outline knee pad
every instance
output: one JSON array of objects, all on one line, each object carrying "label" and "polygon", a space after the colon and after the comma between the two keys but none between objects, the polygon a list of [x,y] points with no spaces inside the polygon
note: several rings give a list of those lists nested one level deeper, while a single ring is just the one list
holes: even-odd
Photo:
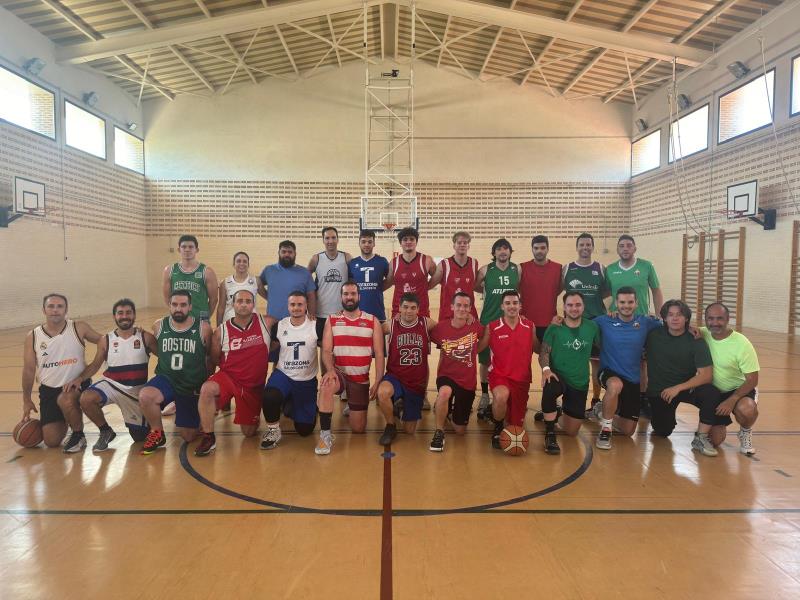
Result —
[{"label": "knee pad", "polygon": [[302,437],[306,437],[312,434],[315,427],[315,423],[302,423],[294,422],[294,428],[298,435]]}]

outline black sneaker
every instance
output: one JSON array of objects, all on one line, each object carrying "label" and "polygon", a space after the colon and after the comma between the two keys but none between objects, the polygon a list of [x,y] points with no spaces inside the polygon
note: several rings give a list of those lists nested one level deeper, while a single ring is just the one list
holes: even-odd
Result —
[{"label": "black sneaker", "polygon": [[386,424],[385,428],[383,433],[378,440],[380,445],[385,446],[391,444],[397,435],[397,429],[396,425],[392,424]]},{"label": "black sneaker", "polygon": [[206,456],[210,454],[215,450],[216,446],[215,434],[212,432],[203,434],[201,441],[195,449],[194,454],[199,457],[202,456]]},{"label": "black sneaker", "polygon": [[429,450],[433,452],[442,452],[444,448],[445,442],[445,435],[443,430],[437,429],[434,434],[432,439],[430,443]]},{"label": "black sneaker", "polygon": [[148,455],[154,453],[157,449],[166,445],[166,438],[163,430],[151,430],[148,434],[143,445],[141,452],[142,455]]},{"label": "black sneaker", "polygon": [[87,442],[84,433],[81,431],[73,431],[63,448],[63,453],[76,453],[86,448],[87,446]]},{"label": "black sneaker", "polygon": [[501,422],[499,423],[495,423],[494,431],[492,437],[491,444],[494,449],[501,449],[500,440],[500,435],[503,429],[503,423]]},{"label": "black sneaker", "polygon": [[400,398],[393,402],[393,414],[396,419],[400,419],[402,414],[403,406],[403,398]]},{"label": "black sneaker", "polygon": [[99,435],[98,440],[93,446],[93,452],[103,452],[109,449],[109,443],[115,439],[116,434],[110,427],[105,429],[101,429]]},{"label": "black sneaker", "polygon": [[544,447],[546,453],[551,455],[555,455],[560,454],[560,448],[557,441],[557,437],[555,432],[545,432]]}]

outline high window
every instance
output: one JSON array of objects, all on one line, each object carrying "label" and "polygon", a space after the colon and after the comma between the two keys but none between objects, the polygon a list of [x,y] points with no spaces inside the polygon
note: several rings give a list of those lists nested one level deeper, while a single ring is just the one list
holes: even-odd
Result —
[{"label": "high window", "polygon": [[631,166],[632,177],[657,168],[660,166],[661,150],[661,130],[659,129],[639,139],[632,144]]},{"label": "high window", "polygon": [[139,138],[115,126],[114,131],[115,138],[114,143],[114,156],[115,164],[142,174],[144,173],[144,142]]},{"label": "high window", "polygon": [[0,66],[0,118],[14,124],[55,140],[55,97],[53,93]]},{"label": "high window", "polygon": [[683,158],[707,149],[708,145],[709,105],[707,104],[687,114],[671,124],[670,130],[669,157],[669,162],[673,162],[676,157]]},{"label": "high window", "polygon": [[722,143],[766,126],[770,124],[772,119],[771,109],[774,109],[774,89],[775,69],[719,97],[718,142]]},{"label": "high window", "polygon": [[67,145],[103,159],[106,159],[106,137],[105,120],[85,110],[66,100],[65,105],[65,121],[66,141]]}]

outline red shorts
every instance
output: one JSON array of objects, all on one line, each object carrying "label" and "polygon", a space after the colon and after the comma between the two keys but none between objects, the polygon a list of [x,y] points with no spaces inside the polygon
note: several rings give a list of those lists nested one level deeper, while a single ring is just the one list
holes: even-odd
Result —
[{"label": "red shorts", "polygon": [[219,395],[217,399],[217,408],[220,409],[233,398],[235,402],[235,412],[234,423],[241,425],[259,425],[262,406],[262,396],[263,386],[251,388],[244,388],[239,385],[228,375],[224,371],[219,371],[207,379],[218,384],[219,388]]},{"label": "red shorts", "polygon": [[507,405],[506,422],[511,425],[522,426],[526,415],[530,386],[530,382],[520,382],[512,380],[502,376],[494,375],[490,371],[488,378],[490,389],[503,386],[509,389],[509,397]]},{"label": "red shorts", "polygon": [[370,387],[369,382],[365,383],[357,383],[353,381],[336,368],[335,370],[338,380],[338,388],[336,393],[340,395],[343,391],[347,392],[348,407],[353,411],[364,411],[368,409],[369,401],[369,391]]}]

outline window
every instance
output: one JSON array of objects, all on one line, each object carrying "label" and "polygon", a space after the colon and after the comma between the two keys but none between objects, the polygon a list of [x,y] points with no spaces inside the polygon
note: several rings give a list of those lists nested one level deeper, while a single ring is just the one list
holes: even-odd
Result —
[{"label": "window", "polygon": [[[719,97],[718,142],[722,143],[770,124],[772,119],[770,108],[774,108],[774,85],[775,69]],[[766,94],[769,89],[769,98]]]},{"label": "window", "polygon": [[114,131],[115,136],[114,153],[115,164],[142,174],[144,173],[144,141],[115,126]]},{"label": "window", "polygon": [[800,55],[792,59],[791,78],[791,90],[790,94],[791,98],[790,115],[793,116],[800,114]]},{"label": "window", "polygon": [[671,124],[670,130],[669,159],[670,164],[675,160],[675,154],[679,158],[684,158],[708,148],[709,105],[708,104],[687,114]]},{"label": "window", "polygon": [[632,145],[631,171],[632,177],[657,168],[660,166],[661,150],[661,145],[660,138],[661,130],[659,129],[636,141]]},{"label": "window", "polygon": [[0,67],[0,118],[17,125],[55,140],[55,97],[53,93],[4,68]]},{"label": "window", "polygon": [[106,144],[105,121],[101,118],[65,100],[65,120],[66,144],[72,147],[83,151],[103,159],[106,159]]}]

